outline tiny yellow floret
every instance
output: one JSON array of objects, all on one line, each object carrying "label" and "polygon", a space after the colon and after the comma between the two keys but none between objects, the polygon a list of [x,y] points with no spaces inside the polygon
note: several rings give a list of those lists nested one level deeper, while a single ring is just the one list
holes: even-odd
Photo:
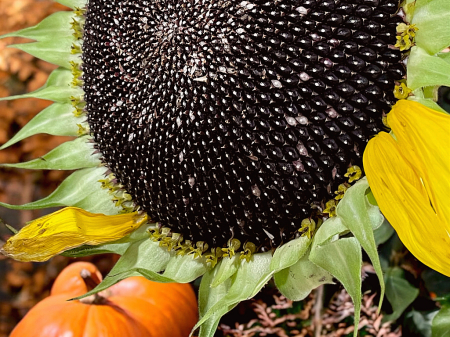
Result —
[{"label": "tiny yellow floret", "polygon": [[398,99],[404,99],[408,98],[412,90],[405,85],[405,83],[401,83],[400,85],[396,85],[394,89],[394,96]]},{"label": "tiny yellow floret", "polygon": [[349,178],[348,183],[351,183],[355,181],[360,179],[362,175],[362,171],[360,167],[356,165],[354,165],[349,168],[348,167],[347,173],[344,174],[344,177],[348,177]]}]

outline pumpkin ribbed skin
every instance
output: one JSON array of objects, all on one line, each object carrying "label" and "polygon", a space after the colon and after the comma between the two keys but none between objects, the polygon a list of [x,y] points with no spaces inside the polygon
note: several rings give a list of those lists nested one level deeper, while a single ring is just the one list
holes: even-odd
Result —
[{"label": "pumpkin ribbed skin", "polygon": [[72,297],[80,296],[84,294],[89,291],[88,287],[83,279],[80,275],[80,271],[84,269],[90,272],[92,278],[99,284],[102,279],[102,275],[98,270],[96,266],[91,263],[87,262],[78,262],[68,265],[63,271],[55,280],[52,286],[51,291],[51,296],[62,294],[67,292],[71,294]]},{"label": "pumpkin ribbed skin", "polygon": [[96,303],[84,303],[78,300],[72,301],[67,300],[85,293],[88,288],[80,274],[83,269],[90,272],[95,282],[100,273],[92,264],[84,262],[77,262],[66,268],[57,278],[51,292],[51,296],[45,299],[32,308],[29,312],[13,331],[10,337],[67,337],[138,337],[187,337],[197,320],[197,307],[195,294],[189,284],[162,284],[150,281],[142,277],[131,277],[120,282],[100,294],[101,300]]}]

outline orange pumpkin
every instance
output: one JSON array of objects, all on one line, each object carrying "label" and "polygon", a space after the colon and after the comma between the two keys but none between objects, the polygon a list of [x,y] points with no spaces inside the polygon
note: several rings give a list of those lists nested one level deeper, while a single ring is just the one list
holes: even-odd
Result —
[{"label": "orange pumpkin", "polygon": [[131,277],[120,282],[99,294],[88,297],[81,300],[67,301],[68,299],[82,295],[92,288],[101,281],[101,274],[93,264],[86,262],[76,262],[65,268],[57,278],[51,290],[51,295],[33,307],[11,333],[10,337],[132,337],[187,337],[197,321],[197,303],[195,295],[189,284],[163,283],[152,282],[142,277]]}]

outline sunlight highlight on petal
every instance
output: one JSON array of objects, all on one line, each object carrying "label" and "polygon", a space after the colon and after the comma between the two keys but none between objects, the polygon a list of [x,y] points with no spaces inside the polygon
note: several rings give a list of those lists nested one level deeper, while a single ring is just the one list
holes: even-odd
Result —
[{"label": "sunlight highlight on petal", "polygon": [[388,116],[388,123],[392,129],[396,139],[386,133],[382,132],[369,141],[364,154],[364,165],[369,184],[381,210],[396,230],[403,243],[417,258],[430,267],[450,277],[450,238],[448,234],[450,230],[450,206],[448,202],[448,194],[450,190],[450,116],[428,108],[416,102],[402,100],[395,105]]},{"label": "sunlight highlight on petal", "polygon": [[25,226],[19,233],[13,236],[6,242],[1,251],[2,253],[19,261],[45,261],[52,257],[65,251],[83,245],[96,245],[117,240],[129,234],[143,224],[147,222],[148,218],[145,214],[141,215],[136,212],[132,213],[111,216],[90,213],[79,208],[72,207],[68,207],[51,214],[32,221]]}]

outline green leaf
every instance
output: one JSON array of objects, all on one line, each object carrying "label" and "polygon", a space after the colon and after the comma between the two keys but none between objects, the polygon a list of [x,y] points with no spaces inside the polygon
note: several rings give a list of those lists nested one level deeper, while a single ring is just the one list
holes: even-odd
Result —
[{"label": "green leaf", "polygon": [[295,264],[298,260],[304,256],[310,245],[311,241],[308,237],[305,236],[292,240],[281,246],[276,249],[272,258],[270,266],[271,271],[275,273],[281,270],[289,267]]},{"label": "green leaf", "polygon": [[417,46],[426,50],[429,54],[434,55],[450,45],[450,25],[449,21],[450,5],[450,1],[446,0],[435,0],[431,1],[417,1],[414,13],[411,23],[416,24],[419,29],[416,33],[415,42]]},{"label": "green leaf", "polygon": [[13,37],[21,37],[41,41],[54,40],[63,37],[71,36],[73,32],[71,28],[71,24],[72,20],[76,17],[75,13],[68,11],[61,11],[51,15],[44,19],[38,24],[32,27],[30,27],[14,32],[13,32],[0,36],[0,38]]},{"label": "green leaf", "polygon": [[[270,267],[270,263],[272,256],[270,252],[262,253],[254,254],[249,262],[242,260],[238,270],[231,280],[232,284],[227,293],[206,311],[194,328],[195,330],[213,316],[217,318],[222,316],[241,301],[251,298],[264,286],[267,275],[271,275]],[[225,281],[217,287],[209,289],[212,291],[217,289],[229,281]]]},{"label": "green leaf", "polygon": [[310,246],[312,240],[308,237],[304,236],[291,241],[281,246],[276,249],[270,262],[270,272],[265,275],[259,282],[256,287],[255,292],[250,296],[252,297],[256,295],[259,291],[270,279],[274,274],[282,270],[291,266],[297,262],[307,251]]},{"label": "green leaf", "polygon": [[211,287],[216,287],[234,275],[237,271],[242,261],[238,255],[234,255],[233,257],[229,258],[223,258],[214,269],[216,270],[213,278],[211,283]]},{"label": "green leaf", "polygon": [[101,164],[100,158],[101,154],[93,154],[95,150],[93,147],[93,143],[89,142],[92,138],[89,136],[83,136],[72,141],[68,141],[63,143],[48,153],[41,157],[27,162],[12,164],[2,164],[0,167],[7,167],[29,169],[40,169],[63,170],[74,170],[84,168],[94,167]]},{"label": "green leaf", "polygon": [[70,103],[72,95],[74,97],[81,98],[83,94],[82,88],[75,88],[71,87],[71,82],[73,77],[71,71],[63,68],[58,68],[51,73],[45,85],[35,91],[21,95],[12,96],[1,98],[0,97],[0,101],[12,100],[16,99],[25,98],[37,98],[49,100],[56,102],[63,103]]},{"label": "green leaf", "polygon": [[57,68],[50,74],[44,86],[42,87],[59,86],[64,86],[69,85],[72,80],[73,76],[71,71],[63,68]]},{"label": "green leaf", "polygon": [[405,336],[409,335],[413,336],[428,337],[432,337],[432,319],[437,315],[438,310],[428,311],[417,311],[413,309],[405,314],[405,318],[402,323],[403,327],[403,335]]},{"label": "green leaf", "polygon": [[450,305],[450,278],[432,269],[427,269],[422,272],[420,276],[424,283],[426,290],[430,292],[435,293],[438,298],[434,300],[440,302],[441,306]]},{"label": "green leaf", "polygon": [[193,281],[205,273],[208,268],[204,257],[194,258],[194,255],[189,254],[182,256],[178,255],[171,258],[162,276],[172,279],[178,283],[188,283]]},{"label": "green leaf", "polygon": [[199,307],[199,314],[201,318],[218,302],[227,294],[233,281],[229,278],[219,284],[215,288],[210,286],[217,277],[218,269],[214,268],[207,271],[203,276],[200,284],[199,291],[198,299]]},{"label": "green leaf", "polygon": [[96,287],[87,293],[77,298],[78,299],[86,297],[97,293],[108,288],[126,278],[133,276],[143,276],[153,281],[166,283],[175,281],[158,274],[168,265],[170,258],[174,255],[167,251],[167,249],[160,247],[158,242],[154,242],[148,238],[143,240],[132,243],[127,250],[121,257],[102,282]]},{"label": "green leaf", "polygon": [[71,53],[71,48],[74,41],[73,37],[70,35],[63,38],[27,43],[10,45],[7,47],[19,49],[47,62],[69,69],[71,68],[70,61],[76,61],[80,62],[79,56],[75,55]]},{"label": "green leaf", "polygon": [[102,189],[99,180],[104,178],[104,174],[107,169],[103,167],[97,168],[88,168],[76,171],[63,181],[59,187],[51,194],[43,199],[22,205],[12,205],[4,203],[0,203],[1,206],[11,209],[25,210],[64,206],[71,206],[78,207],[93,213],[102,213],[108,215],[118,214],[122,209],[114,206],[110,195],[106,189]]},{"label": "green leaf", "polygon": [[432,321],[432,337],[450,337],[450,306],[445,306],[441,308]]},{"label": "green leaf", "polygon": [[374,238],[377,246],[384,243],[393,235],[395,231],[394,229],[386,219],[381,226],[377,229],[374,232]]},{"label": "green leaf", "polygon": [[77,136],[78,132],[78,128],[77,124],[84,124],[83,119],[77,118],[73,113],[74,109],[70,103],[63,104],[59,103],[55,103],[43,110],[21,129],[17,133],[13,138],[0,147],[0,150],[4,149],[28,137],[41,133],[59,136]]},{"label": "green leaf", "polygon": [[[355,308],[355,326],[357,326],[360,318],[361,296],[361,273],[362,257],[361,246],[356,238],[342,238],[332,242],[327,242],[323,245],[318,245],[313,242],[310,255],[310,261],[327,271],[339,280],[352,298]],[[355,329],[354,336],[357,337],[357,329]],[[321,231],[321,226],[317,232]]]},{"label": "green leaf", "polygon": [[404,277],[404,272],[401,268],[397,267],[388,268],[385,275],[386,289],[386,296],[390,303],[393,309],[393,313],[384,317],[384,321],[393,321],[399,318],[405,309],[415,300],[419,293],[419,290],[411,285]]},{"label": "green leaf", "polygon": [[57,2],[62,4],[68,7],[73,9],[78,8],[82,8],[86,6],[87,2],[87,0],[56,0]]},{"label": "green leaf", "polygon": [[[218,268],[214,268],[214,269],[207,271],[202,278],[199,289],[199,313],[200,319],[223,298],[225,297],[229,290],[232,283],[229,277],[215,287],[210,286],[217,277]],[[215,312],[201,325],[198,337],[213,337],[217,328],[220,318],[227,312],[231,310],[234,306],[231,306]],[[198,327],[194,327],[190,335],[191,336]]]},{"label": "green leaf", "polygon": [[[225,315],[220,312],[215,312],[217,313],[212,314],[210,318],[205,321],[200,327],[200,331],[199,332],[198,337],[211,337],[215,336],[219,322],[223,315]],[[226,313],[232,310],[237,305],[233,305],[223,310]],[[191,337],[192,335],[193,331],[192,333],[191,331]]]},{"label": "green leaf", "polygon": [[449,64],[441,58],[430,55],[423,49],[416,46],[411,49],[411,51],[408,62],[407,71],[407,85],[412,91],[422,87],[433,86],[450,86],[450,71],[444,71],[449,69]]},{"label": "green leaf", "polygon": [[[432,109],[448,114],[448,112],[446,111],[441,107],[434,101],[431,99],[422,98],[417,96],[410,96],[408,99],[408,100],[415,101],[424,105]],[[416,93],[419,89],[418,89],[413,92]]]},{"label": "green leaf", "polygon": [[142,225],[136,230],[125,237],[115,241],[95,246],[85,245],[68,250],[62,253],[61,255],[69,257],[81,257],[99,254],[108,253],[113,253],[123,255],[132,243],[143,240],[149,238],[148,228],[154,227],[154,224],[149,224],[147,225]]},{"label": "green leaf", "polygon": [[303,256],[300,260],[290,267],[282,270],[274,274],[275,283],[280,292],[287,298],[294,301],[299,301],[304,299],[310,294],[312,290],[323,284],[333,284],[332,275],[324,269],[313,263],[309,259],[309,253]]},{"label": "green leaf", "polygon": [[123,255],[128,248],[132,244],[128,242],[123,243],[111,243],[103,244],[95,246],[84,245],[64,252],[59,255],[73,258],[89,256],[93,255],[111,253]]},{"label": "green leaf", "polygon": [[428,87],[425,87],[421,88],[423,92],[424,98],[429,99],[433,99],[431,100],[437,101],[438,97],[438,90],[439,86],[432,86]]},{"label": "green leaf", "polygon": [[319,229],[315,234],[313,240],[313,245],[322,245],[331,240],[337,235],[345,233],[349,231],[347,227],[342,222],[341,218],[337,217],[331,217],[322,224]]},{"label": "green leaf", "polygon": [[378,204],[370,188],[370,185],[369,188],[366,193],[366,197],[369,203],[374,206],[378,206]]},{"label": "green leaf", "polygon": [[379,280],[381,291],[379,308],[381,306],[384,295],[385,288],[382,271],[375,240],[373,230],[381,226],[384,220],[384,218],[378,207],[370,204],[365,196],[369,186],[366,178],[363,178],[346,191],[345,195],[338,205],[336,211],[337,216],[341,218],[345,226],[351,231],[370,258]]},{"label": "green leaf", "polygon": [[438,53],[437,56],[447,62],[450,63],[450,52],[447,52],[443,53]]}]

